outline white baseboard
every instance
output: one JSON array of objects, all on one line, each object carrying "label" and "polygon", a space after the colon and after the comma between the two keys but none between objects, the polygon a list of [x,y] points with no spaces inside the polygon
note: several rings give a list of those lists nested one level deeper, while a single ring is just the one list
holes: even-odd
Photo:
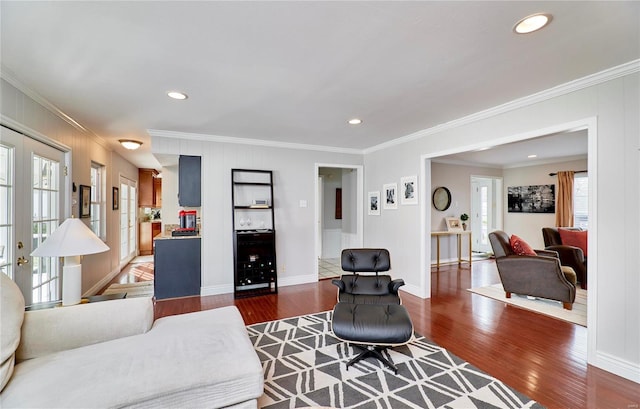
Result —
[{"label": "white baseboard", "polygon": [[318,276],[315,274],[306,274],[308,275],[303,275],[288,277],[278,277],[278,285],[281,287],[311,283],[316,283],[318,280]]},{"label": "white baseboard", "polygon": [[[290,277],[278,277],[278,286],[283,287],[302,284],[313,283],[318,282],[318,277],[314,274],[307,275],[303,275]],[[213,295],[228,294],[234,292],[234,287],[232,282],[228,284],[223,284],[211,286],[201,287],[201,296]]]},{"label": "white baseboard", "polygon": [[[454,258],[440,259],[440,264],[449,264],[458,263],[458,258],[456,257]],[[438,260],[434,259],[432,260],[431,261],[431,265],[434,266],[436,265],[437,261]],[[468,258],[468,256],[463,256],[463,258]]]},{"label": "white baseboard", "polygon": [[85,297],[95,295],[96,295],[98,291],[108,284],[111,281],[120,273],[121,269],[117,266],[116,269],[110,272],[104,277],[95,284],[81,296]]},{"label": "white baseboard", "polygon": [[423,299],[426,298],[430,298],[430,294],[423,294],[423,290],[418,286],[417,286],[410,284],[406,284],[400,288],[400,291],[404,291],[413,295],[419,297]]},{"label": "white baseboard", "polygon": [[232,283],[228,284],[224,284],[211,286],[201,287],[201,296],[214,295],[226,294],[234,292],[234,287]]},{"label": "white baseboard", "polygon": [[609,372],[637,383],[640,384],[640,365],[637,363],[630,362],[603,352],[596,352],[596,358],[595,362],[590,362],[595,366]]}]

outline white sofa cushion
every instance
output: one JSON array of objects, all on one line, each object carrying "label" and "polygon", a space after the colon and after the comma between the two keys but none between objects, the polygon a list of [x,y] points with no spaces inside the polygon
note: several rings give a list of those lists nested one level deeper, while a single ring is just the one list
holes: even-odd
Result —
[{"label": "white sofa cushion", "polygon": [[[16,354],[17,362],[42,356],[57,352],[147,332],[152,326],[154,317],[153,304],[151,297],[134,298],[92,303],[30,311],[26,312],[24,322],[22,326],[22,340]],[[79,331],[78,323],[82,323]]]},{"label": "white sofa cushion", "polygon": [[0,332],[0,390],[1,392],[11,377],[14,370],[15,358],[15,352],[19,345],[21,333],[21,326],[23,322],[25,305],[24,299],[17,285],[5,273],[0,273],[0,321],[2,325]]},{"label": "white sofa cushion", "polygon": [[224,407],[255,399],[263,394],[263,377],[261,365],[250,341],[239,311],[234,306],[162,318],[155,322],[152,329],[147,333],[61,352],[26,361],[16,366],[13,377],[0,398],[0,407],[81,407],[85,408],[108,407]]}]

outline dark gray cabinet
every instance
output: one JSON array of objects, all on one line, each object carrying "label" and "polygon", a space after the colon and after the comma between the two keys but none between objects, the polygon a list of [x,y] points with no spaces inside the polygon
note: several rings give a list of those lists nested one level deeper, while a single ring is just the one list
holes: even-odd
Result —
[{"label": "dark gray cabinet", "polygon": [[179,182],[178,201],[180,206],[193,207],[201,207],[201,156],[196,156],[180,155],[179,160],[179,169],[178,174]]},{"label": "dark gray cabinet", "polygon": [[197,237],[186,237],[184,238],[164,238],[155,240],[154,263],[154,287],[156,299],[161,299],[200,295],[201,283],[201,239]]}]

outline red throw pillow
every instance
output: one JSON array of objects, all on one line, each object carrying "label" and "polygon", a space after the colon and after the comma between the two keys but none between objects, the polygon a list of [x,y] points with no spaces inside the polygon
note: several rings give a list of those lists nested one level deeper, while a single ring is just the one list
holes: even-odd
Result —
[{"label": "red throw pillow", "polygon": [[558,228],[561,240],[563,245],[574,246],[582,249],[585,257],[587,257],[587,237],[588,233],[587,231],[573,230]]},{"label": "red throw pillow", "polygon": [[530,255],[535,256],[537,255],[530,245],[522,239],[515,235],[510,236],[510,244],[513,251],[518,255]]}]

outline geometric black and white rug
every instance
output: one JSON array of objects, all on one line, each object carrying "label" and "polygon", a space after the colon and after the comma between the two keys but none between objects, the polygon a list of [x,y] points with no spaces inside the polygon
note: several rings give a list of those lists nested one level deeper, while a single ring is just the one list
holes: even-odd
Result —
[{"label": "geometric black and white rug", "polygon": [[258,407],[272,409],[320,406],[339,408],[377,409],[424,408],[543,408],[539,404],[471,365],[423,337],[418,337],[409,344],[389,350],[389,354],[398,368],[397,376],[376,359],[368,358],[357,363],[346,370],[346,364],[356,353],[352,347],[334,337],[330,329],[331,311],[252,325],[246,328],[262,364],[265,378],[264,394],[259,400]]}]

